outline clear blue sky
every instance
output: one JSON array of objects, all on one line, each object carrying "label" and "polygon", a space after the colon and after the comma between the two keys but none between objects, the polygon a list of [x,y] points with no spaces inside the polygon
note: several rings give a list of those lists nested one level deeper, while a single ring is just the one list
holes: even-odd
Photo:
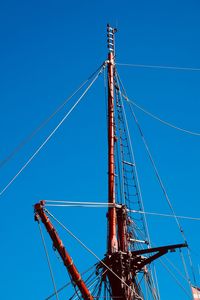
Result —
[{"label": "clear blue sky", "polygon": [[[66,1],[13,1],[8,0],[0,3],[0,97],[1,101],[0,136],[1,145],[0,160],[4,159],[34,128],[50,115],[59,104],[106,59],[106,26],[108,22],[118,27],[117,40],[117,61],[123,63],[170,65],[189,67],[200,67],[200,34],[199,1],[118,1]],[[106,137],[105,106],[103,83],[102,78],[44,149],[1,197],[1,207],[0,230],[1,237],[0,262],[1,267],[0,280],[0,287],[1,298],[5,300],[21,299],[32,300],[43,300],[53,290],[38,229],[33,217],[33,204],[42,199],[59,199],[79,201],[105,201],[107,197]],[[161,125],[140,112],[136,111],[177,214],[184,215],[199,216],[199,200],[200,138],[183,134]],[[200,131],[199,115],[200,107],[200,92],[199,88],[200,72],[190,72],[126,68],[119,65],[118,69],[124,82],[130,97],[154,113],[171,122],[194,131]],[[105,252],[105,211],[77,210],[72,209],[58,210],[53,209],[54,214],[61,220],[91,248],[102,258]],[[146,210],[170,213],[157,184],[145,155],[138,133],[133,128],[136,156],[138,163]],[[62,113],[42,131],[8,163],[0,169],[0,184],[1,190],[17,172],[61,118]],[[183,242],[174,222],[156,217],[149,217],[152,238],[155,244],[176,243]],[[167,274],[165,270],[158,266],[158,276],[162,300],[173,299],[187,299],[182,291]],[[200,223],[185,220],[182,224],[192,251],[195,268],[198,268],[200,244],[199,235]],[[68,237],[64,238],[81,272],[96,261]],[[51,244],[46,237],[58,287],[62,285],[68,280],[64,268],[51,250]],[[177,254],[170,254],[173,260],[183,269]],[[68,299],[68,295],[63,293],[60,299]]]}]

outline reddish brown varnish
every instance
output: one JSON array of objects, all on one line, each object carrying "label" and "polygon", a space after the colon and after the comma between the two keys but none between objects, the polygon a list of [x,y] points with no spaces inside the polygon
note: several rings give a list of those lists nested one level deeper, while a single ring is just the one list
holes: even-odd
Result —
[{"label": "reddish brown varnish", "polygon": [[50,236],[53,242],[53,245],[60,255],[64,263],[64,264],[72,278],[72,279],[79,289],[84,300],[92,300],[94,299],[87,287],[85,283],[82,279],[80,274],[75,266],[71,257],[65,248],[61,239],[60,238],[53,225],[45,213],[44,208],[45,201],[41,201],[41,202],[35,205],[35,219],[36,221],[40,221],[40,218]]}]

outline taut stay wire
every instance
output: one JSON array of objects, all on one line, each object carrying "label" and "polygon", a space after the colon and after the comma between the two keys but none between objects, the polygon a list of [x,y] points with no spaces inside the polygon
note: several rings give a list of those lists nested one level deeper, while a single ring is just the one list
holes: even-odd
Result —
[{"label": "taut stay wire", "polygon": [[16,174],[2,190],[1,189],[0,196],[10,187],[10,186],[17,178],[30,163],[35,157],[42,149],[48,142],[57,131],[64,122],[76,107],[88,91],[97,79],[102,72],[105,66],[105,64],[103,64],[103,65],[99,72],[98,73],[91,82],[80,97],[78,99],[74,105],[71,108],[65,115],[59,123],[48,136],[44,141],[37,149],[34,153],[28,160],[21,168]]}]

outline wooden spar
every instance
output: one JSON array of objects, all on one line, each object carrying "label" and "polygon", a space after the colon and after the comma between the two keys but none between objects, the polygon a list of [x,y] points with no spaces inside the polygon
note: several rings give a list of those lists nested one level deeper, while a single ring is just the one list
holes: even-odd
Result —
[{"label": "wooden spar", "polygon": [[[114,108],[114,70],[115,66],[114,49],[114,34],[115,30],[108,25],[107,29],[108,45],[109,50],[108,57],[108,203],[115,204],[115,158],[114,154],[115,142],[115,131]],[[118,247],[116,227],[117,218],[116,213],[116,208],[111,206],[108,210],[108,252],[111,253],[118,251]]]},{"label": "wooden spar", "polygon": [[45,202],[41,201],[34,206],[35,210],[35,220],[39,222],[41,218],[41,220],[50,236],[53,242],[53,245],[60,255],[66,268],[72,279],[75,285],[77,285],[84,300],[94,300],[94,299],[87,287],[85,283],[82,279],[80,274],[75,266],[71,257],[65,248],[61,239],[60,238],[53,225],[50,221],[46,214],[45,215],[44,206]]}]

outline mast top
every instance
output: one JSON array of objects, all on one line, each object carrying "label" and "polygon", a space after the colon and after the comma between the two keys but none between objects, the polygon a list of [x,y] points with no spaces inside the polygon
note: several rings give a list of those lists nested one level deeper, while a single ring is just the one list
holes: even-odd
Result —
[{"label": "mast top", "polygon": [[115,34],[117,31],[117,29],[110,26],[110,24],[107,24],[107,38],[108,38],[107,40],[109,53],[113,53],[114,56],[115,54]]}]

